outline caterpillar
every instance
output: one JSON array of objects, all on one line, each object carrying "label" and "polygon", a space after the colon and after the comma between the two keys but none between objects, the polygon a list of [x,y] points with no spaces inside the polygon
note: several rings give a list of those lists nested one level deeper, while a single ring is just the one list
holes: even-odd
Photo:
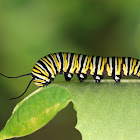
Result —
[{"label": "caterpillar", "polygon": [[65,79],[66,81],[70,81],[73,76],[73,74],[77,74],[77,76],[80,82],[84,81],[87,77],[89,75],[93,76],[96,82],[99,83],[104,76],[109,76],[113,78],[117,83],[120,82],[122,76],[132,76],[130,75],[136,76],[140,78],[140,60],[134,58],[128,57],[111,57],[91,56],[86,55],[71,53],[64,52],[60,52],[58,53],[54,53],[43,57],[39,60],[37,62],[32,69],[32,72],[27,74],[15,77],[10,77],[3,75],[5,74],[0,73],[3,76],[9,78],[17,78],[29,75],[31,75],[32,79],[29,83],[24,93],[19,96],[15,98],[10,98],[12,99],[16,99],[24,95],[31,83],[33,81],[36,86],[41,87],[46,86],[51,83],[58,74],[64,74]]}]

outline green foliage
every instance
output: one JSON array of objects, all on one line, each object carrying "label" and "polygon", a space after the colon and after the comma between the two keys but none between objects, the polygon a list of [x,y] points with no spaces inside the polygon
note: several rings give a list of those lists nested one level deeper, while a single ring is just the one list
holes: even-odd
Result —
[{"label": "green foliage", "polygon": [[76,107],[77,113],[77,120],[78,120],[76,128],[81,132],[83,140],[95,140],[93,139],[100,140],[136,140],[140,139],[140,92],[139,83],[132,82],[128,83],[123,82],[119,84],[111,82],[112,83],[106,83],[108,82],[98,84],[91,82],[87,81],[89,82],[79,83],[69,83],[69,85],[66,85],[71,95],[72,101]]},{"label": "green foliage", "polygon": [[46,88],[40,89],[34,92],[27,97],[18,104],[17,105],[14,110],[11,117],[8,121],[4,129],[1,131],[0,136],[0,140],[3,139],[8,139],[14,137],[19,137],[24,136],[30,134],[39,129],[49,122],[57,113],[65,107],[67,106],[70,101],[70,98],[68,93],[69,92],[64,89],[59,87],[52,88],[50,87]]},{"label": "green foliage", "polygon": [[140,139],[140,134],[139,136],[140,128],[140,92],[139,83],[134,81],[132,82],[123,82],[119,84],[113,82],[108,82],[103,82],[99,84],[92,81],[87,81],[82,83],[78,82],[61,82],[50,85],[46,88],[42,88],[31,94],[18,104],[15,108],[11,117],[7,123],[5,127],[0,134],[0,139],[5,139],[27,135],[39,129],[49,122],[61,109],[65,108],[70,101],[72,101],[77,112],[77,123],[76,128],[81,132],[83,140],[90,140],[94,139],[99,140],[103,139],[106,140],[120,140],[124,139],[131,140],[136,140]]}]

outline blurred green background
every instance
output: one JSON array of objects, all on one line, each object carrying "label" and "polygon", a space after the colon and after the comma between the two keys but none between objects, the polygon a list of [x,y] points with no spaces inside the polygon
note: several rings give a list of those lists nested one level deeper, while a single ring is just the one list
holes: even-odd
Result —
[{"label": "blurred green background", "polygon": [[[0,72],[9,76],[15,76],[31,72],[31,69],[38,59],[48,54],[56,52],[69,52],[82,53],[91,55],[112,56],[128,56],[140,59],[140,0],[124,0],[120,1],[108,0],[73,0],[69,1],[61,0],[19,0],[0,0]],[[62,111],[47,125],[40,130],[31,135],[19,139],[27,140],[32,139],[38,140],[39,139],[43,140],[47,139],[56,140],[82,140],[81,134],[73,127],[76,125],[76,113],[73,108],[71,103],[67,108]],[[31,78],[30,76],[17,79],[7,79],[3,77],[0,77],[0,129],[2,129],[10,116],[13,109],[16,104],[25,97],[16,100],[10,101],[8,99],[19,95],[23,92]],[[26,96],[38,88],[32,84],[27,93]],[[56,77],[55,81],[64,81],[63,75]]]}]

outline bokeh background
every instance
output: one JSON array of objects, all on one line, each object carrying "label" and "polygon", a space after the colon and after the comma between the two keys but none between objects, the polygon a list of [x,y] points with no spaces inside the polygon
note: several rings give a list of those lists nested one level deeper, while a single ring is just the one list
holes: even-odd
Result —
[{"label": "bokeh background", "polygon": [[[111,56],[128,56],[140,59],[140,0],[123,0],[119,1],[111,0],[73,0],[69,1],[63,0],[11,0],[0,0],[0,72],[6,75],[13,76],[29,73],[38,59],[48,54],[56,52],[72,52],[92,55]],[[52,140],[82,140],[81,134],[73,127],[76,125],[76,114],[71,103],[67,108],[60,112],[51,122],[41,129],[33,134],[19,139],[27,140],[32,139],[38,140],[39,139],[43,140],[47,139]],[[19,99],[11,101],[7,99],[18,96],[23,92],[31,78],[29,76],[17,79],[7,79],[3,77],[0,77],[0,129],[2,129],[10,116],[15,105],[26,96],[36,89],[38,88],[32,84],[25,96]],[[64,81],[63,76],[57,76],[54,82],[59,81]]]}]

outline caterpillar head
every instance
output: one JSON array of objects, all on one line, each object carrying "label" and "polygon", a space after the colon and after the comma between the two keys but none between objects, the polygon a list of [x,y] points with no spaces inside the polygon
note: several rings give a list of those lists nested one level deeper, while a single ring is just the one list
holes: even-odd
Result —
[{"label": "caterpillar head", "polygon": [[51,83],[51,79],[47,78],[49,77],[43,76],[40,74],[38,76],[34,75],[33,71],[31,75],[33,77],[33,81],[36,86],[41,87],[47,86],[47,85]]}]

